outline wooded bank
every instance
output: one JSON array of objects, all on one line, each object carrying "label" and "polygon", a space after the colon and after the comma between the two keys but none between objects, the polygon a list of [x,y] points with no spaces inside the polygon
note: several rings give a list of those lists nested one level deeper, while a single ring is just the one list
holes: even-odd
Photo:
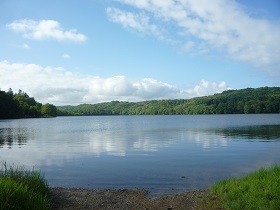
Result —
[{"label": "wooded bank", "polygon": [[117,101],[95,104],[83,104],[76,106],[58,106],[58,115],[63,116],[84,116],[107,115],[175,115],[198,114],[239,114],[280,113],[280,87],[263,87],[261,88],[250,88],[238,90],[231,90],[225,91],[219,94],[215,94],[210,96],[200,97],[189,99],[163,100],[156,100],[140,102],[129,102]]}]

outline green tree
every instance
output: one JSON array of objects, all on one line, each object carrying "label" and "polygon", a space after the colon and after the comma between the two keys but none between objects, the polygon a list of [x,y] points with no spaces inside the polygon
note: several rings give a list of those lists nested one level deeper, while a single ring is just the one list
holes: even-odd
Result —
[{"label": "green tree", "polygon": [[5,91],[0,91],[0,119],[4,119],[17,118],[17,117],[19,114],[19,106],[14,102],[13,97],[13,96],[8,93],[3,92]]},{"label": "green tree", "polygon": [[53,117],[57,116],[57,110],[55,106],[51,104],[47,103],[48,104],[43,105],[41,109],[41,114],[44,116],[51,117],[49,116]]}]

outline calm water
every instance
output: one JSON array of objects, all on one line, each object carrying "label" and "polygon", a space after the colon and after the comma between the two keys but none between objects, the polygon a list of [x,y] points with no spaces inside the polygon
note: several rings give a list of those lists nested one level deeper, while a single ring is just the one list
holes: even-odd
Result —
[{"label": "calm water", "polygon": [[178,116],[111,116],[89,117],[61,117],[45,119],[0,120],[0,161],[5,160],[9,164],[23,165],[27,167],[39,169],[43,172],[51,187],[111,188],[148,189],[152,196],[167,194],[183,191],[207,188],[216,181],[233,176],[239,177],[263,166],[269,166],[276,163],[280,164],[280,115],[275,113],[270,115],[212,115]]}]

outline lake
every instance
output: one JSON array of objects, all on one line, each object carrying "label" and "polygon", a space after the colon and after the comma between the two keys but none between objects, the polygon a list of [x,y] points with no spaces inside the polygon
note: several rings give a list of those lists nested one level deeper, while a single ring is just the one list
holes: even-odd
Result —
[{"label": "lake", "polygon": [[240,177],[261,167],[266,167],[276,164],[280,164],[280,114],[263,114],[261,115],[193,115],[171,116],[100,116],[78,117],[63,117],[32,119],[0,120],[0,161],[31,168],[39,169],[45,176],[51,187],[58,187],[95,188],[101,189],[108,188],[146,189],[150,192],[150,196],[157,196],[185,191],[208,188],[217,181],[230,177]]}]

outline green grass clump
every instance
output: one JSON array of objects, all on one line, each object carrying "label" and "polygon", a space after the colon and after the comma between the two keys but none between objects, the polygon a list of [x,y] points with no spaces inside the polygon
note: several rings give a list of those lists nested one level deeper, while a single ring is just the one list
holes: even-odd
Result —
[{"label": "green grass clump", "polygon": [[10,210],[17,209],[17,210],[24,209],[32,209],[30,210],[40,209],[44,210],[46,209],[50,209],[49,194],[49,188],[47,183],[40,174],[39,172],[32,170],[25,170],[25,169],[13,166],[7,167],[6,163],[4,162],[0,171],[0,209],[12,209]]},{"label": "green grass clump", "polygon": [[212,186],[210,190],[210,197],[217,197],[217,198],[225,209],[231,209],[262,210],[280,210],[280,166],[277,165],[267,169],[263,168],[244,177],[240,179],[232,178],[220,182]]}]

